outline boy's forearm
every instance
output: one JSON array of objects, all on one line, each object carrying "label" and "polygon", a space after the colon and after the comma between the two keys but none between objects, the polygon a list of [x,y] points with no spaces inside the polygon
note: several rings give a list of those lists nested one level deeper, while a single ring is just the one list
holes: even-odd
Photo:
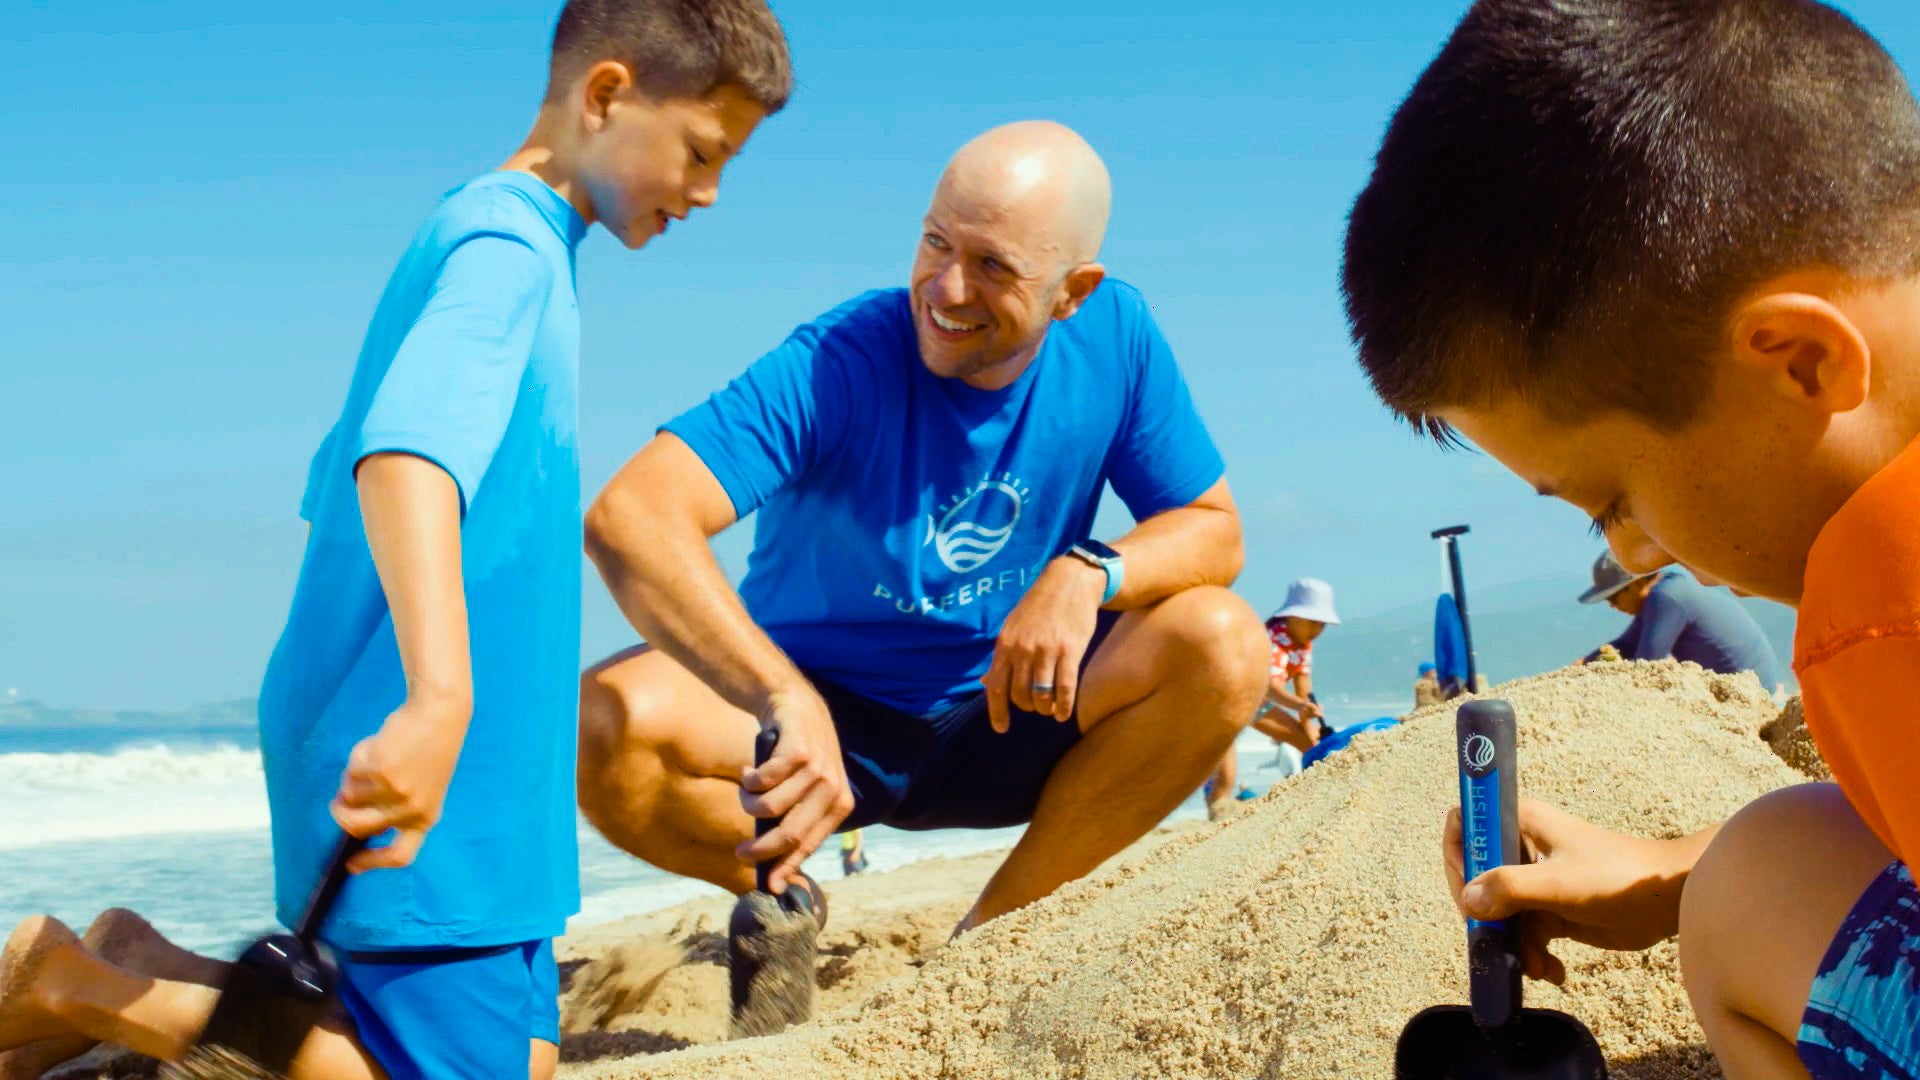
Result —
[{"label": "boy's forearm", "polygon": [[437,706],[464,725],[472,711],[472,687],[467,616],[462,578],[459,491],[451,476],[436,464],[408,453],[379,453],[363,458],[356,470],[356,482],[368,545],[389,607],[411,703]]},{"label": "boy's forearm", "polygon": [[1643,841],[1651,846],[1664,877],[1683,882],[1720,830],[1721,824],[1717,823],[1695,833],[1677,838],[1648,840]]}]

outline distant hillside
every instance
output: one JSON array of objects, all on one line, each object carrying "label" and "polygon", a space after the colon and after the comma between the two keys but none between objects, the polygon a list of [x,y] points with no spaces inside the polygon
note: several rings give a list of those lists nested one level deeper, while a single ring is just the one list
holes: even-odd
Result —
[{"label": "distant hillside", "polygon": [[[1574,600],[1588,582],[1555,577],[1532,579],[1476,591],[1469,580],[1468,596],[1477,663],[1490,680],[1497,682],[1563,667],[1624,630],[1629,619],[1604,605],[1581,605]],[[1315,690],[1359,700],[1406,697],[1411,702],[1411,685],[1417,665],[1432,658],[1434,596],[1418,603],[1366,616],[1355,616],[1327,633],[1315,647]],[[1794,613],[1788,608],[1768,601],[1744,600],[1745,605],[1768,636],[1784,665],[1790,658]]]},{"label": "distant hillside", "polygon": [[252,698],[191,707],[184,710],[165,712],[49,706],[36,700],[29,699],[12,703],[0,703],[0,728],[66,729],[71,728],[117,728],[135,730],[143,728],[251,728],[256,722],[256,703]]}]

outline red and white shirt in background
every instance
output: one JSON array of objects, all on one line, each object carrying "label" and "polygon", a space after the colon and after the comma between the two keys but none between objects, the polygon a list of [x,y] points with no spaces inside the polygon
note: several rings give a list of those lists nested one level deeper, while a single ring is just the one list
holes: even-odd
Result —
[{"label": "red and white shirt in background", "polygon": [[1311,642],[1297,645],[1291,639],[1284,620],[1277,620],[1267,627],[1271,645],[1270,664],[1270,676],[1289,680],[1298,676],[1311,674]]}]

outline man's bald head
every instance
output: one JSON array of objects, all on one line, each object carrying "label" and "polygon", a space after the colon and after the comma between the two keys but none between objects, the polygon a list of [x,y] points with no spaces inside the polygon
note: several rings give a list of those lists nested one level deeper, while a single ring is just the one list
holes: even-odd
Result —
[{"label": "man's bald head", "polygon": [[985,216],[1017,218],[1034,244],[1057,254],[1064,266],[1097,260],[1111,209],[1111,182],[1106,167],[1092,147],[1072,129],[1052,121],[1021,121],[994,128],[969,141],[951,158],[933,195],[936,207],[947,201]]},{"label": "man's bald head", "polygon": [[1111,185],[1105,166],[1090,146],[1072,130],[1053,122],[1029,121],[997,127],[968,142],[952,159],[935,187],[910,279],[922,362],[936,374],[990,389],[1010,384],[1034,358],[1052,322],[1072,316],[1102,282],[1105,270],[1096,262],[1111,208]]}]

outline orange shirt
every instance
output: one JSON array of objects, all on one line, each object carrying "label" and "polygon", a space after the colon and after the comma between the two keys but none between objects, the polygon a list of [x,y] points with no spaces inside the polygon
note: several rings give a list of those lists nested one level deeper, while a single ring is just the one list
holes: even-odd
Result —
[{"label": "orange shirt", "polygon": [[1796,630],[1794,667],[1800,678],[1808,728],[1848,800],[1882,842],[1909,866],[1920,866],[1920,441],[1916,441],[1859,489],[1823,528],[1810,552]]}]

